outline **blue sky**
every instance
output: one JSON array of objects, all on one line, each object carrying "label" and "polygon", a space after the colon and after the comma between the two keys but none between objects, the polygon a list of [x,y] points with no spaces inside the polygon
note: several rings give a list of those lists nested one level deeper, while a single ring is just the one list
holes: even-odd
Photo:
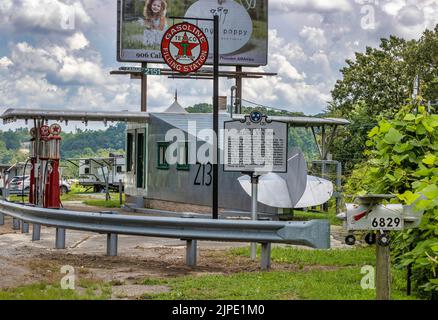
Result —
[{"label": "blue sky", "polygon": [[[125,110],[138,111],[140,102],[140,83],[122,76],[110,76],[108,71],[116,69],[122,65],[116,61],[116,0],[0,0],[0,112],[12,107],[46,108],[88,110]],[[438,0],[411,1],[407,0],[269,0],[269,64],[260,70],[279,73],[277,77],[244,81],[244,98],[265,105],[312,114],[317,114],[325,109],[335,82],[342,77],[338,70],[345,65],[345,60],[354,57],[354,51],[363,51],[366,46],[378,46],[380,37],[387,37],[392,34],[409,39],[419,37],[424,29],[434,27],[438,22]],[[151,77],[149,82],[148,103],[150,111],[161,111],[172,103],[174,91],[178,87],[180,103],[185,107],[199,102],[211,102],[211,84],[207,81],[170,80],[164,77]],[[66,12],[74,12],[74,29],[68,29],[61,27]],[[229,96],[231,81],[223,80],[221,84],[221,94]],[[240,4],[247,0],[235,0]]]}]

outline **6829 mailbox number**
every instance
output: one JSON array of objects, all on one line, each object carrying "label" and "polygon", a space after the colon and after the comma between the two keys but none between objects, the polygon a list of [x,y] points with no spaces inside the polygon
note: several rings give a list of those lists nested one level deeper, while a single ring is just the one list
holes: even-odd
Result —
[{"label": "6829 mailbox number", "polygon": [[398,230],[402,228],[402,219],[398,217],[376,217],[372,219],[371,225],[373,229],[384,230]]}]

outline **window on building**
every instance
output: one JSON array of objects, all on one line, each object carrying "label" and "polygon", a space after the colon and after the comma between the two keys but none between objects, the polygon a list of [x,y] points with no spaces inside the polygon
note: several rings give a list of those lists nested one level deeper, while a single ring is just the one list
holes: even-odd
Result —
[{"label": "window on building", "polygon": [[132,133],[128,133],[127,136],[127,152],[126,156],[127,160],[127,172],[132,172],[133,170],[133,158],[134,142],[133,135]]},{"label": "window on building", "polygon": [[169,169],[169,165],[167,161],[166,160],[166,152],[169,145],[169,142],[158,142],[157,145],[158,157],[158,161],[157,168],[160,169]]},{"label": "window on building", "polygon": [[178,145],[178,150],[177,154],[178,158],[177,167],[178,170],[189,170],[190,168],[189,162],[188,159],[188,154],[189,150],[188,146],[188,142],[183,142]]},{"label": "window on building", "polygon": [[116,169],[117,174],[118,173],[122,173],[122,166],[117,166]]},{"label": "window on building", "polygon": [[86,174],[90,174],[90,167],[89,169],[88,167],[84,169],[84,173]]}]

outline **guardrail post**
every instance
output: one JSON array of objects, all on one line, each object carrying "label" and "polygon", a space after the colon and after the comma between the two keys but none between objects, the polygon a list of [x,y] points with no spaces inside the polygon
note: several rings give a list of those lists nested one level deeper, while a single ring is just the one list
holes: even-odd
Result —
[{"label": "guardrail post", "polygon": [[191,267],[195,267],[197,263],[197,240],[186,240],[187,245],[186,246],[186,265]]},{"label": "guardrail post", "polygon": [[268,270],[270,269],[271,259],[271,243],[268,243],[266,242],[261,244],[261,269],[264,270]]},{"label": "guardrail post", "polygon": [[20,220],[16,218],[13,218],[12,223],[13,221],[12,226],[13,230],[20,230]]},{"label": "guardrail post", "polygon": [[37,224],[33,224],[32,235],[32,241],[38,241],[40,240],[41,226],[42,225]]},{"label": "guardrail post", "polygon": [[107,256],[113,256],[111,257],[117,256],[118,252],[118,235],[116,234],[107,234]]},{"label": "guardrail post", "polygon": [[25,234],[29,233],[29,223],[28,223],[24,221],[22,221],[21,228],[21,232],[23,233],[27,233]]},{"label": "guardrail post", "polygon": [[0,226],[4,225],[4,214],[0,213]]},{"label": "guardrail post", "polygon": [[56,228],[56,233],[55,248],[58,249],[65,249],[65,240],[66,232],[65,228]]},{"label": "guardrail post", "polygon": [[[118,254],[118,234],[108,233],[107,236],[107,256],[117,256]],[[104,214],[117,214],[117,212],[107,211],[102,211],[99,213]]]}]

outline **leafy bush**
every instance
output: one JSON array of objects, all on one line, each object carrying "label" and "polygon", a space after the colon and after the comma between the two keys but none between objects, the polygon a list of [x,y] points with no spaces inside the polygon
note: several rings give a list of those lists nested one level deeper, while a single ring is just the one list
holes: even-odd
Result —
[{"label": "leafy bush", "polygon": [[362,166],[355,171],[349,184],[349,189],[355,189],[357,193],[390,193],[397,194],[399,199],[406,205],[414,204],[414,208],[418,210],[424,210],[424,216],[418,228],[399,233],[393,245],[396,264],[401,267],[412,264],[414,284],[420,294],[432,297],[437,297],[438,291],[438,278],[437,274],[438,260],[438,132],[438,114],[428,114],[422,105],[412,104],[401,108],[393,120],[383,119],[368,134],[369,139],[366,143],[368,149],[364,152],[369,158],[366,166]]}]

